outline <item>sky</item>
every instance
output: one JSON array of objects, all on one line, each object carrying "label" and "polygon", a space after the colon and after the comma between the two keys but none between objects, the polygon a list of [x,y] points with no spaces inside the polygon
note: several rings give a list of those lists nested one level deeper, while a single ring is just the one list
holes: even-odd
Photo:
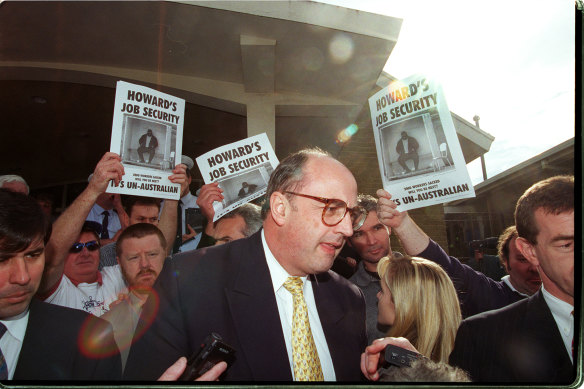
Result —
[{"label": "sky", "polygon": [[[496,138],[485,156],[488,179],[575,136],[574,135],[574,85],[575,54],[574,1],[562,0],[439,0],[327,0],[322,2],[403,19],[398,41],[389,58],[384,70],[399,79],[420,73],[439,81],[442,86],[449,109],[471,123],[475,114],[480,116],[480,128]],[[480,158],[467,165],[472,182],[476,184],[483,180]]]}]

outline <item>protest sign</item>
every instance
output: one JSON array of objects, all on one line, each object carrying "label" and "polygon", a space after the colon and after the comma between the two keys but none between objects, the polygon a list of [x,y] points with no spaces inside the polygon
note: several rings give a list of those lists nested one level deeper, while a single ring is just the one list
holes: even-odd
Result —
[{"label": "protest sign", "polygon": [[180,199],[180,184],[174,184],[167,179],[176,165],[181,160],[185,101],[181,99],[149,88],[121,81],[117,82],[110,151],[120,155],[125,172],[117,188],[112,180],[106,192],[172,199],[176,200]]},{"label": "protest sign", "polygon": [[422,76],[416,75],[403,80],[394,82],[369,98],[370,110],[380,169],[384,189],[388,191],[398,206],[398,210],[403,211],[475,196],[474,189],[469,176],[455,128],[440,85]]},{"label": "protest sign", "polygon": [[265,194],[271,173],[275,169],[279,162],[268,139],[267,135],[263,133],[243,140],[219,147],[196,158],[196,162],[206,184],[217,182],[223,191],[224,201],[213,203],[215,214],[213,221],[217,220],[230,211],[244,204]]}]

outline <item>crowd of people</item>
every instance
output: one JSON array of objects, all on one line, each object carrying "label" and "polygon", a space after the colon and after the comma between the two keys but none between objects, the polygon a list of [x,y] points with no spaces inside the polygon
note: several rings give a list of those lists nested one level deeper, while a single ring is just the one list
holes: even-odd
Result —
[{"label": "crowd of people", "polygon": [[[574,177],[560,175],[533,184],[517,202],[514,224],[499,237],[499,256],[508,276],[497,282],[450,256],[417,225],[407,212],[399,212],[389,192],[379,189],[375,196],[359,194],[355,177],[341,162],[319,149],[303,149],[283,159],[271,175],[262,206],[248,203],[214,221],[213,202],[223,200],[222,190],[216,183],[203,185],[195,196],[190,192],[192,160],[184,155],[168,179],[181,185],[181,200],[158,199],[105,193],[112,180],[117,185],[125,171],[118,154],[106,152],[90,177],[86,189],[54,220],[43,211],[41,200],[30,197],[27,183],[19,176],[0,176],[0,380],[177,380],[208,334],[216,333],[236,351],[230,363],[220,362],[196,379],[242,381],[394,381],[506,383],[571,383],[576,377],[574,345]],[[388,344],[417,353],[416,361],[405,367],[383,365]],[[331,269],[345,243],[356,254],[357,270],[345,277]],[[189,207],[201,215],[203,222],[198,232],[188,223]],[[400,241],[405,253],[393,252],[390,239],[392,232]]]}]

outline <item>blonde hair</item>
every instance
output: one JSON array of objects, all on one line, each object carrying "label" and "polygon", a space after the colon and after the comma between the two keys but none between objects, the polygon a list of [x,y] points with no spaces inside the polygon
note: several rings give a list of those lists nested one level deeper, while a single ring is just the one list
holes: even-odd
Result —
[{"label": "blonde hair", "polygon": [[443,269],[438,265],[428,260],[422,258],[405,256],[400,258],[384,257],[379,261],[377,269],[382,281],[386,283],[391,293],[395,308],[395,317],[394,322],[387,335],[393,337],[406,337],[420,353],[436,362],[448,362],[449,355],[452,350],[458,328],[462,318],[457,295],[451,280]]}]

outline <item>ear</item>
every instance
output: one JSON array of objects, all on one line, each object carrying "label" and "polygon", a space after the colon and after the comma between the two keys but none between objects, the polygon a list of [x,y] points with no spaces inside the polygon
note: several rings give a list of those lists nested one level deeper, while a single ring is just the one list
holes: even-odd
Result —
[{"label": "ear", "polygon": [[270,213],[275,223],[279,226],[283,225],[287,216],[290,211],[289,202],[285,195],[282,192],[274,191],[270,197]]},{"label": "ear", "polygon": [[515,240],[516,247],[521,253],[533,266],[538,267],[539,263],[535,249],[535,247],[528,241],[525,238],[519,237]]}]

